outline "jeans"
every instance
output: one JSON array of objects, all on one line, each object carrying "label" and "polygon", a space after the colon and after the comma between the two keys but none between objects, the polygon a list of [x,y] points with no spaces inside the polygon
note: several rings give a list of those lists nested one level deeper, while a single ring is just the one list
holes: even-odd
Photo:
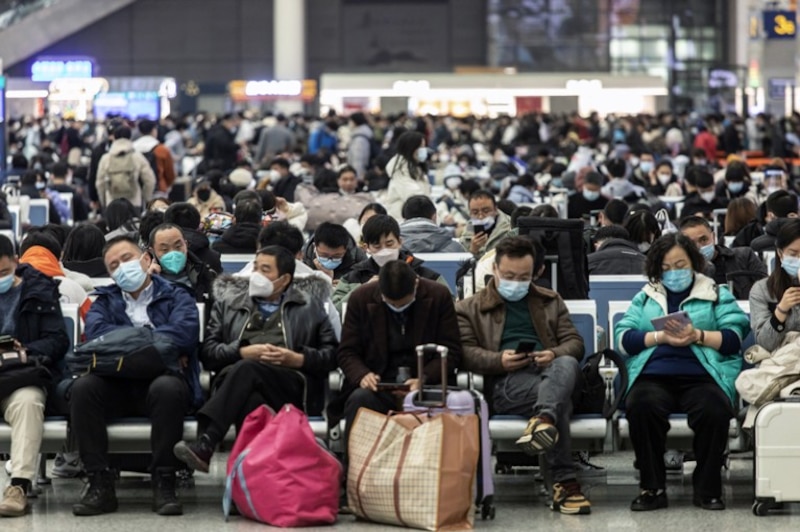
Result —
[{"label": "jeans", "polygon": [[553,419],[559,435],[557,443],[544,454],[551,468],[554,482],[561,482],[576,478],[571,453],[570,423],[576,386],[579,381],[579,364],[576,358],[565,356],[555,358],[549,366],[542,368],[533,365],[507,375],[496,383],[493,396],[494,411],[498,414],[530,416],[548,415]]}]

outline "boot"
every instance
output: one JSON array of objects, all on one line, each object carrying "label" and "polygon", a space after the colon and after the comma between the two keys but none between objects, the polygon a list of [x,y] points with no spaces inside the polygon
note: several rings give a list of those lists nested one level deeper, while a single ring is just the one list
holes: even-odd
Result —
[{"label": "boot", "polygon": [[176,492],[176,476],[174,468],[157,468],[153,476],[153,511],[163,516],[183,515],[182,505],[178,499]]},{"label": "boot", "polygon": [[113,473],[107,469],[102,471],[88,473],[89,481],[84,489],[79,503],[73,505],[73,514],[77,516],[91,516],[115,512],[118,507],[118,503],[115,492]]}]

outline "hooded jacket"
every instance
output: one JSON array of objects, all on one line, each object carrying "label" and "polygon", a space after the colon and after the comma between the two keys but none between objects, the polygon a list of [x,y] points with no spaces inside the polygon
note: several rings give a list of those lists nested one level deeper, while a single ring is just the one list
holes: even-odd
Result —
[{"label": "hooded jacket", "polygon": [[[334,270],[334,279],[339,280],[352,270],[355,264],[364,261],[367,257],[365,252],[356,245],[355,241],[351,236],[346,249],[346,253],[340,266]],[[313,235],[305,245],[303,253],[303,262],[311,269],[316,270],[314,263],[316,256],[316,250]]]},{"label": "hooded jacket", "polygon": [[400,226],[402,245],[403,249],[411,253],[443,253],[447,252],[456,253],[461,253],[465,252],[463,246],[458,242],[453,240],[451,232],[444,228],[440,227],[431,220],[423,218],[414,218],[403,222]]},{"label": "hooded jacket", "polygon": [[[182,373],[192,393],[193,405],[198,408],[202,402],[203,394],[199,381],[200,369],[197,354],[199,331],[199,316],[195,300],[188,291],[156,276],[151,276],[154,290],[152,300],[147,308],[147,314],[153,326],[153,332],[166,335],[188,360],[187,368]],[[87,341],[92,340],[110,331],[124,327],[134,327],[126,312],[126,305],[120,288],[115,284],[97,288],[94,293],[97,297],[86,317],[84,330]]]},{"label": "hooded jacket", "polygon": [[[280,310],[286,348],[304,354],[304,362],[300,370],[307,383],[306,395],[307,415],[317,415],[322,412],[328,375],[336,366],[335,354],[338,343],[322,302],[330,293],[329,285],[315,276],[293,281],[282,300]],[[240,349],[243,345],[241,341],[242,334],[252,314],[258,311],[255,301],[249,295],[249,279],[245,278],[223,275],[214,284],[215,303],[212,308],[201,353],[201,359],[206,369],[217,372],[241,360]]]},{"label": "hooded jacket", "polygon": [[[695,273],[695,279],[689,295],[680,305],[680,309],[687,312],[695,328],[708,331],[732,330],[737,336],[740,342],[750,333],[750,325],[747,317],[741,309],[727,287],[716,285],[713,280],[702,274]],[[651,320],[666,315],[668,306],[666,288],[659,282],[648,284],[634,297],[628,310],[614,328],[614,343],[622,355],[628,355],[623,345],[622,338],[627,331],[632,330],[647,332],[654,330]],[[709,346],[692,344],[690,349],[708,373],[733,402],[735,395],[735,381],[741,369],[742,361],[740,354],[724,355]],[[628,358],[626,363],[629,375],[628,391],[641,374],[657,346],[651,346]]]},{"label": "hooded jacket", "polygon": [[721,285],[733,282],[733,295],[738,300],[748,300],[751,289],[758,280],[767,277],[767,270],[766,266],[751,249],[743,247],[731,249],[720,245],[715,245],[716,255],[708,264],[704,274],[713,279],[717,284]]},{"label": "hooded jacket", "polygon": [[644,275],[646,256],[640,252],[636,244],[624,239],[609,239],[595,252],[588,255],[588,270],[590,275]]},{"label": "hooded jacket", "polygon": [[402,207],[407,199],[416,195],[431,196],[431,188],[426,176],[421,168],[417,166],[416,162],[412,162],[411,167],[420,175],[412,175],[410,171],[408,161],[398,153],[388,161],[386,171],[390,179],[385,202],[385,206],[389,214],[398,221],[402,220]]},{"label": "hooded jacket", "polygon": [[245,222],[243,223],[236,223],[227,228],[220,238],[212,244],[212,249],[220,253],[225,253],[232,254],[236,253],[241,254],[256,254],[258,236],[261,229],[260,224]]},{"label": "hooded jacket", "polygon": [[24,254],[20,257],[20,264],[28,264],[48,277],[58,280],[59,300],[64,303],[74,303],[79,305],[79,309],[80,317],[84,320],[91,305],[91,301],[88,297],[84,289],[74,280],[67,278],[60,264],[51,251],[41,246],[32,246],[26,250]]},{"label": "hooded jacket", "polygon": [[223,269],[221,264],[220,253],[211,249],[208,237],[204,234],[197,230],[182,228],[183,235],[187,242],[190,252],[197,256],[203,262],[209,266],[213,270],[218,273],[222,273]]},{"label": "hooded jacket", "polygon": [[99,199],[104,208],[112,201],[119,198],[112,197],[107,181],[109,178],[108,171],[111,157],[119,156],[132,151],[135,168],[136,191],[133,196],[128,198],[134,206],[142,207],[152,198],[156,185],[156,177],[147,159],[140,153],[135,150],[132,143],[129,139],[121,138],[115,140],[110,147],[108,153],[104,154],[100,160],[98,166],[96,184]]},{"label": "hooded jacket", "polygon": [[778,233],[783,226],[790,221],[797,218],[777,218],[766,224],[764,228],[764,234],[752,240],[750,244],[751,249],[755,252],[758,253],[765,251],[775,251],[775,243]]},{"label": "hooded jacket", "polygon": [[143,155],[152,152],[155,159],[156,167],[156,177],[158,190],[162,192],[167,192],[174,182],[176,177],[174,162],[170,150],[156,138],[151,135],[144,135],[132,143],[134,149]]}]

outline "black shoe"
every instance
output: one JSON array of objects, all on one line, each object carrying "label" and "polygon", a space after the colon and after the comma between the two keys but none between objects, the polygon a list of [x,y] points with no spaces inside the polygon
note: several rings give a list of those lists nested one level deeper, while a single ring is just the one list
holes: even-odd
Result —
[{"label": "black shoe", "polygon": [[73,514],[76,516],[92,516],[115,512],[118,507],[118,503],[115,492],[113,472],[107,470],[90,473],[88,475],[89,481],[84,489],[79,503],[73,505]]},{"label": "black shoe", "polygon": [[193,469],[205,473],[209,473],[209,464],[214,452],[214,447],[206,435],[202,435],[199,439],[192,443],[179,442],[175,445],[173,450],[176,457]]},{"label": "black shoe", "polygon": [[631,511],[651,511],[668,507],[668,499],[665,491],[656,492],[655,490],[643,490],[637,498],[632,501],[631,506]]},{"label": "black shoe", "polygon": [[182,505],[178,499],[176,492],[176,475],[174,469],[170,468],[157,468],[153,476],[153,503],[152,507],[153,511],[163,516],[183,515]]},{"label": "black shoe", "polygon": [[721,498],[717,497],[710,497],[708,498],[693,498],[693,502],[694,506],[699,507],[705,510],[713,510],[711,511],[725,510],[726,506],[724,502]]}]

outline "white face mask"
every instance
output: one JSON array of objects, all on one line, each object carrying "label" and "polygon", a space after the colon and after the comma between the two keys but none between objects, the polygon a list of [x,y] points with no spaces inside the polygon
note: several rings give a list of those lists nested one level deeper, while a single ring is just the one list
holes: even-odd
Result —
[{"label": "white face mask", "polygon": [[283,176],[278,171],[273,169],[269,171],[269,173],[270,181],[274,182],[279,180]]},{"label": "white face mask", "polygon": [[657,174],[657,178],[659,183],[663,186],[666,187],[670,182],[672,178],[672,174]]},{"label": "white face mask", "polygon": [[708,192],[704,192],[700,194],[700,196],[705,202],[710,203],[714,200],[715,196],[715,192],[714,191],[710,191]]},{"label": "white face mask", "polygon": [[371,255],[371,257],[380,268],[387,263],[394,260],[398,260],[400,250],[396,248],[385,248]]},{"label": "white face mask", "polygon": [[268,298],[274,293],[274,285],[272,281],[260,273],[254,272],[250,275],[249,284],[249,296],[255,298]]}]

